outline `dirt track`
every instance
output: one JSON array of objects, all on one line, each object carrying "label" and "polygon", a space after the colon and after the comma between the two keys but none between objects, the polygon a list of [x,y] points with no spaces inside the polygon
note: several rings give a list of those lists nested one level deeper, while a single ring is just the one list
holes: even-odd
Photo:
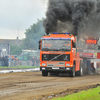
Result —
[{"label": "dirt track", "polygon": [[16,73],[0,74],[0,100],[45,100],[45,99],[54,97],[59,96],[63,96],[67,95],[71,93],[78,92],[85,89],[85,90],[100,85],[100,74],[98,75],[94,75],[79,77],[72,78],[68,77],[60,77],[62,76],[56,77],[54,76],[42,77],[41,72],[25,72],[23,73]]}]

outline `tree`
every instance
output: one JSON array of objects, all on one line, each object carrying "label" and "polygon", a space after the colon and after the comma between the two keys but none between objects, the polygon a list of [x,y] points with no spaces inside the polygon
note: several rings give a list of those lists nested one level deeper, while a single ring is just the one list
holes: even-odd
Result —
[{"label": "tree", "polygon": [[43,17],[40,21],[38,18],[37,22],[32,25],[27,29],[26,28],[25,36],[26,34],[26,38],[22,41],[22,45],[18,46],[16,45],[12,45],[10,46],[11,50],[11,55],[20,55],[22,51],[22,49],[33,49],[37,50],[38,48],[38,42],[43,35],[45,34],[43,26],[43,19],[44,21]]},{"label": "tree", "polygon": [[25,49],[38,49],[38,42],[43,35],[44,34],[45,34],[43,26],[43,19],[41,20],[38,19],[37,23],[34,24],[29,27],[31,28],[26,29],[25,36],[26,34],[26,37],[23,42],[24,48]]},{"label": "tree", "polygon": [[10,54],[13,55],[20,55],[22,51],[22,47],[21,49],[22,46],[12,45],[10,45]]}]

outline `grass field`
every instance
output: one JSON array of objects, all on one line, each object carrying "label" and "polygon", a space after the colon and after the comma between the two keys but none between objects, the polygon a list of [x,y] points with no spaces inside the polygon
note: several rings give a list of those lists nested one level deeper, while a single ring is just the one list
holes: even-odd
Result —
[{"label": "grass field", "polygon": [[86,91],[80,91],[82,92],[72,94],[65,97],[61,97],[56,99],[51,99],[54,100],[100,100],[100,86],[99,86],[96,88],[90,89]]}]

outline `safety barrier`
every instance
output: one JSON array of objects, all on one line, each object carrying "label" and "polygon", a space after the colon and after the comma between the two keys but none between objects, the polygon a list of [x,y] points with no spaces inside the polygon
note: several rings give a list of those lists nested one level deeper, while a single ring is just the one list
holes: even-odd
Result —
[{"label": "safety barrier", "polygon": [[10,61],[8,65],[9,67],[20,66],[32,66],[32,65],[31,61]]}]

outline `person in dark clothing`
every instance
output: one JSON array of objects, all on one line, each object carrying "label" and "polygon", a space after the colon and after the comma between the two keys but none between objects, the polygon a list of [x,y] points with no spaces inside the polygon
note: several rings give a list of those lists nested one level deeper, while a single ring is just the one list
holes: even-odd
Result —
[{"label": "person in dark clothing", "polygon": [[91,64],[90,68],[92,73],[95,73],[94,63],[91,63]]},{"label": "person in dark clothing", "polygon": [[1,66],[4,66],[4,59],[5,58],[1,57],[0,56]]},{"label": "person in dark clothing", "polygon": [[8,56],[4,56],[3,59],[4,65],[2,66],[7,66],[8,68]]},{"label": "person in dark clothing", "polygon": [[3,66],[5,66],[5,56],[2,57],[3,61]]},{"label": "person in dark clothing", "polygon": [[5,56],[5,66],[9,67],[8,66],[9,64],[8,63],[8,56]]},{"label": "person in dark clothing", "polygon": [[2,66],[2,57],[0,55],[0,66]]}]

